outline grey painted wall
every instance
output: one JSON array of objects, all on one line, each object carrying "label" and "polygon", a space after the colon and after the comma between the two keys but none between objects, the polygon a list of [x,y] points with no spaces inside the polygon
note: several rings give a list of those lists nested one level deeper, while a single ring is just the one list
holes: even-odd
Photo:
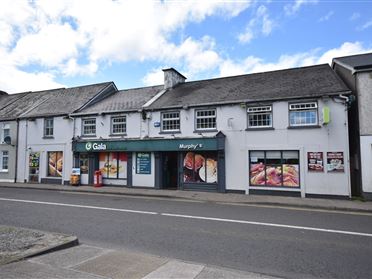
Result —
[{"label": "grey painted wall", "polygon": [[372,123],[371,119],[372,115],[372,72],[363,72],[357,73],[356,82],[356,86],[358,97],[359,112],[360,130],[360,136],[368,135],[372,135]]}]

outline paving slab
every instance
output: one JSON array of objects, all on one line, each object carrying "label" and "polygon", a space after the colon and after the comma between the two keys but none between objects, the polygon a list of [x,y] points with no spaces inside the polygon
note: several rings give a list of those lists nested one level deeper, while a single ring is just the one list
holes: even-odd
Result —
[{"label": "paving slab", "polygon": [[31,279],[35,278],[40,279],[54,278],[59,279],[64,279],[68,278],[73,279],[101,279],[105,277],[95,275],[73,270],[53,267],[48,265],[41,264],[28,261],[17,262],[8,264],[0,267],[0,278],[5,279]]},{"label": "paving slab", "polygon": [[277,277],[273,277],[259,274],[255,273],[246,272],[233,270],[217,268],[209,267],[205,267],[199,274],[195,279],[217,279],[215,278],[222,279],[237,279],[241,278],[250,279],[280,279]]},{"label": "paving slab", "polygon": [[30,259],[31,262],[45,264],[56,267],[66,268],[80,264],[86,261],[102,255],[113,250],[111,250],[85,245],[81,245],[72,248],[59,251],[53,253],[47,254]]},{"label": "paving slab", "polygon": [[125,278],[138,279],[142,278],[168,261],[168,259],[150,255],[123,250],[119,251],[110,252],[78,265],[71,267],[72,269],[94,274],[115,279],[116,278]]},{"label": "paving slab", "polygon": [[159,268],[155,270],[143,278],[144,279],[181,279],[179,278],[186,279],[192,279],[196,277],[203,269],[204,265],[193,264],[175,260],[171,260]]}]

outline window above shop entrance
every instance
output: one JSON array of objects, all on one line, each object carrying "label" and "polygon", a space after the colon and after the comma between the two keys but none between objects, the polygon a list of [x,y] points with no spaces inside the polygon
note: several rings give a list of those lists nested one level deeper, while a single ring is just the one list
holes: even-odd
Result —
[{"label": "window above shop entrance", "polygon": [[180,112],[178,111],[174,111],[172,112],[163,112],[161,115],[162,122],[161,127],[162,132],[180,132]]},{"label": "window above shop entrance", "polygon": [[318,125],[318,107],[317,102],[308,102],[304,103],[295,103],[289,104],[289,126],[291,127],[310,126],[314,126]]},{"label": "window above shop entrance", "polygon": [[216,109],[201,109],[199,110],[195,110],[195,130],[200,131],[212,130],[216,130]]},{"label": "window above shop entrance", "polygon": [[111,134],[114,135],[125,135],[126,133],[126,117],[125,115],[123,116],[119,116],[111,117]]},{"label": "window above shop entrance", "polygon": [[83,119],[82,122],[82,135],[85,136],[95,136],[96,134],[96,119],[94,118],[90,118],[88,119]]}]

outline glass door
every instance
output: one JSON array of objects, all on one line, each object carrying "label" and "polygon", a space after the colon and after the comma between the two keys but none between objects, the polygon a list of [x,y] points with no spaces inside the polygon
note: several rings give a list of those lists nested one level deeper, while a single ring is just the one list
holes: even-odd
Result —
[{"label": "glass door", "polygon": [[33,152],[29,154],[29,177],[28,181],[32,183],[39,183],[39,175],[40,157],[40,153],[38,152]]}]

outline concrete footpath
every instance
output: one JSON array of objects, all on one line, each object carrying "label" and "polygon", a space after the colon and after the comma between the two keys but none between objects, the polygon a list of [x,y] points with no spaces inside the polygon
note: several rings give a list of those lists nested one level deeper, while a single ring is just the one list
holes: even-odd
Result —
[{"label": "concrete footpath", "polygon": [[62,191],[95,193],[102,194],[113,194],[129,196],[134,196],[160,198],[166,198],[182,200],[193,200],[231,204],[246,204],[268,206],[279,206],[331,210],[372,213],[372,201],[334,199],[312,198],[286,197],[282,196],[256,195],[252,195],[225,193],[200,192],[192,191],[170,190],[161,190],[141,188],[115,187],[106,186],[97,188],[90,186],[71,186],[47,184],[10,183],[0,182],[0,187],[32,189],[49,190]]},{"label": "concrete footpath", "polygon": [[113,250],[85,245],[82,245],[67,249],[28,259],[29,260],[8,264],[0,267],[1,278],[17,279],[30,278],[77,278],[82,279],[115,278],[146,279],[165,278],[192,279],[233,278],[248,278],[272,279],[279,278],[260,274],[229,269],[188,262],[125,250]]}]

